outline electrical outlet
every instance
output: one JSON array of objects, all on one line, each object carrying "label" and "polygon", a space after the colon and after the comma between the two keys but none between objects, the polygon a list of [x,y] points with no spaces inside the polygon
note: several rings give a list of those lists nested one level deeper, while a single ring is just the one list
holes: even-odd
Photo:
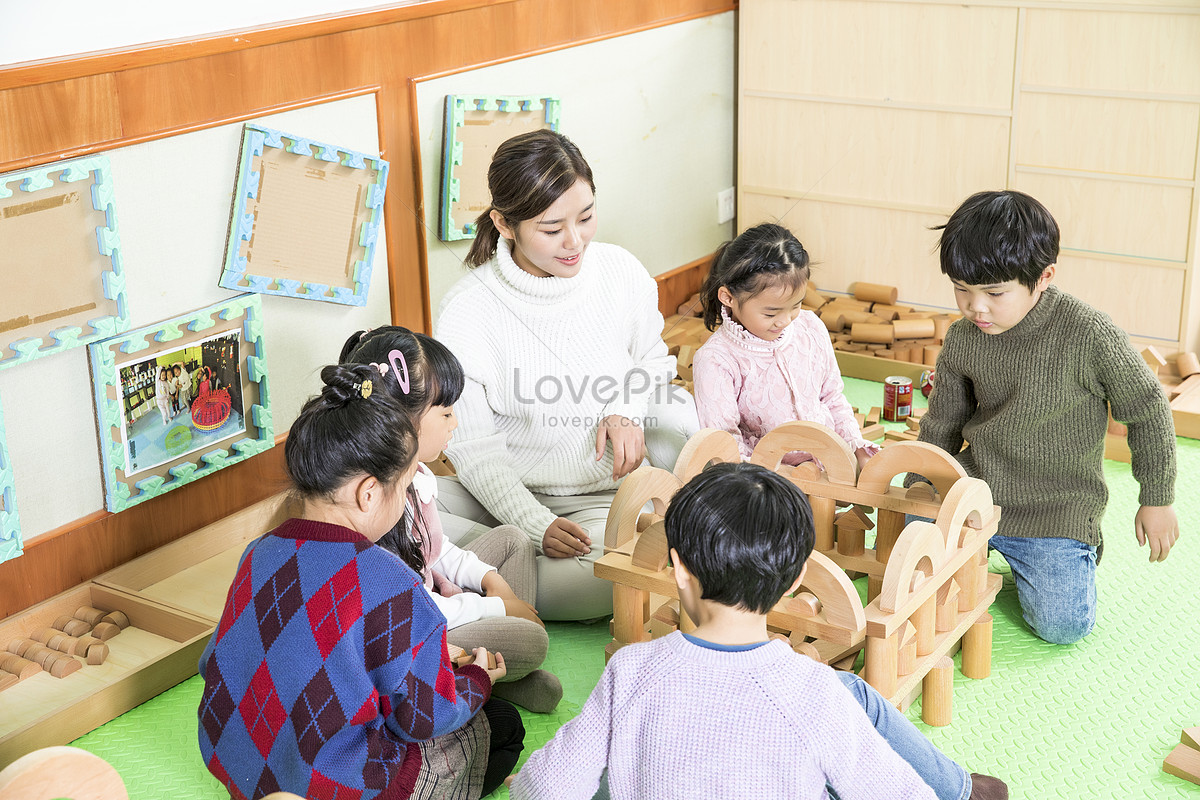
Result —
[{"label": "electrical outlet", "polygon": [[717,223],[721,224],[729,222],[733,220],[735,216],[735,189],[731,187],[718,193],[717,198]]}]

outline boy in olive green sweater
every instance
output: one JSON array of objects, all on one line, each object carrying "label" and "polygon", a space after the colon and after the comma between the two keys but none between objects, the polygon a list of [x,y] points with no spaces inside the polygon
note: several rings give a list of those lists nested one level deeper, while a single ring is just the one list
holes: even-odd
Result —
[{"label": "boy in olive green sweater", "polygon": [[942,272],[950,277],[963,318],[950,326],[937,365],[935,385],[919,438],[955,454],[969,475],[986,480],[1002,513],[998,531],[988,544],[1003,554],[1012,568],[1024,617],[1036,635],[1049,642],[1068,644],[1085,637],[1094,626],[1096,610],[1095,567],[1102,552],[1101,522],[1108,495],[1101,468],[1109,413],[1127,426],[1133,474],[1141,489],[1134,528],[1140,545],[1150,544],[1150,562],[1163,561],[1180,533],[1173,506],[1176,471],[1174,428],[1170,409],[1161,386],[1123,332],[1103,313],[1051,285],[1059,248],[1059,227],[1040,202],[1018,191],[979,192],[966,200],[944,224],[939,245]]}]

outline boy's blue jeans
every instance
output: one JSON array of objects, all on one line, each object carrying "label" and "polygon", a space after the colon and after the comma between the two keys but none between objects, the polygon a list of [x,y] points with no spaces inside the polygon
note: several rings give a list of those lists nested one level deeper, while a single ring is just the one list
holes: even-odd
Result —
[{"label": "boy's blue jeans", "polygon": [[1090,633],[1095,623],[1097,606],[1095,575],[1097,548],[1069,538],[1041,538],[996,536],[990,537],[989,546],[1003,554],[1012,569],[1024,618],[1036,635],[1046,641],[1058,644],[1070,644],[1078,641]]},{"label": "boy's blue jeans", "polygon": [[[932,789],[940,800],[968,800],[972,790],[972,782],[966,770],[940,751],[901,713],[872,687],[854,673],[838,671],[837,676],[863,708],[874,727],[900,757],[905,760]],[[837,794],[830,789],[830,798],[838,800]]]}]

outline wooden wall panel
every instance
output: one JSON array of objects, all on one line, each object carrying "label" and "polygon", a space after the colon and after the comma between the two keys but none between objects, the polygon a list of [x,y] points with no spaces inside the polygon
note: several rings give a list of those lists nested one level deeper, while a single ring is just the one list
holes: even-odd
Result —
[{"label": "wooden wall panel", "polygon": [[869,99],[899,104],[929,104],[1004,109],[1010,106],[1017,10],[1013,8],[932,4],[873,2],[861,0],[755,0],[741,4],[740,38],[743,54],[753,54],[752,58],[743,57],[740,78],[742,90]]},{"label": "wooden wall panel", "polygon": [[1200,96],[1200,17],[1196,15],[1032,8],[1027,12],[1025,27],[1025,55],[1021,72],[1023,83],[1085,90],[1187,95]]},{"label": "wooden wall panel", "polygon": [[1188,258],[1192,196],[1191,186],[1130,182],[1018,171],[1013,187],[1037,198],[1054,214],[1061,227],[1061,247],[1096,253],[1173,261],[1183,264]]},{"label": "wooden wall panel", "polygon": [[1060,254],[1055,283],[1064,290],[1107,312],[1117,324],[1133,336],[1144,340],[1171,341],[1177,337],[1185,301],[1184,290],[1186,271],[1177,265],[1138,264],[1133,266],[1126,262],[1082,257],[1073,253]]},{"label": "wooden wall panel", "polygon": [[[1017,164],[1191,181],[1195,175],[1197,138],[1200,127],[1200,104],[1117,97],[1101,97],[1023,92],[1020,103],[1020,113],[1016,122],[1016,160]],[[1164,138],[1176,144],[1167,148],[1158,145]]]},{"label": "wooden wall panel", "polygon": [[981,186],[1003,186],[1006,180],[1009,127],[1008,117],[813,102],[746,96],[739,107],[742,151],[740,181],[749,189],[764,187],[859,199],[876,204],[911,204],[951,208]]},{"label": "wooden wall panel", "polygon": [[945,214],[912,210],[878,208],[787,197],[775,197],[745,193],[737,224],[741,230],[763,221],[777,221],[792,230],[802,242],[813,260],[812,281],[820,289],[844,293],[853,281],[864,281],[898,286],[900,303],[954,308],[954,300],[949,281],[941,274],[934,248],[939,234],[929,228],[945,222]]},{"label": "wooden wall panel", "polygon": [[22,160],[27,155],[63,151],[85,146],[92,142],[113,140],[121,135],[121,121],[116,104],[114,79],[111,73],[57,82],[43,86],[21,87],[0,93],[0,163]]},{"label": "wooden wall panel", "polygon": [[[384,209],[393,322],[429,331],[430,320],[425,283],[418,148],[409,85],[415,79],[732,10],[737,0],[660,0],[618,4],[603,0],[438,0],[388,9],[257,29],[249,34],[220,34],[190,42],[159,43],[129,50],[0,69],[0,173],[66,156],[107,149],[373,90],[377,99],[382,153],[392,164]],[[116,515],[99,513],[32,540],[23,556],[0,564],[0,618],[28,606],[278,491],[283,484],[282,447],[278,448]]]}]

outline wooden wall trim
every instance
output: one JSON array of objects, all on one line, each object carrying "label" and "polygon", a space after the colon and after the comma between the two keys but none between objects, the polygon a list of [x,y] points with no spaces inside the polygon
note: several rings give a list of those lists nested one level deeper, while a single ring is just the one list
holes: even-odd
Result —
[{"label": "wooden wall trim", "polygon": [[665,318],[677,313],[678,307],[699,291],[711,268],[714,253],[709,254],[689,263],[658,275],[655,279],[658,284],[659,310]]},{"label": "wooden wall trim", "polygon": [[[428,332],[431,325],[425,270],[423,213],[413,80],[453,72],[734,10],[737,0],[650,0],[617,4],[610,0],[434,0],[381,10],[326,18],[68,59],[26,63],[0,69],[0,173],[83,153],[118,147],[348,96],[376,93],[382,156],[392,162],[384,212],[392,322]],[[0,618],[15,613],[272,494],[284,486],[282,448],[277,448],[118,514],[95,513],[31,540],[22,556],[0,564]],[[661,283],[666,294],[696,278]]]},{"label": "wooden wall trim", "polygon": [[95,52],[75,57],[22,62],[0,69],[0,90],[172,62],[383,25],[477,8],[515,2],[517,0],[419,0],[407,4],[365,12],[349,12],[303,18],[287,22],[219,32],[194,38],[167,40],[135,46]]}]

